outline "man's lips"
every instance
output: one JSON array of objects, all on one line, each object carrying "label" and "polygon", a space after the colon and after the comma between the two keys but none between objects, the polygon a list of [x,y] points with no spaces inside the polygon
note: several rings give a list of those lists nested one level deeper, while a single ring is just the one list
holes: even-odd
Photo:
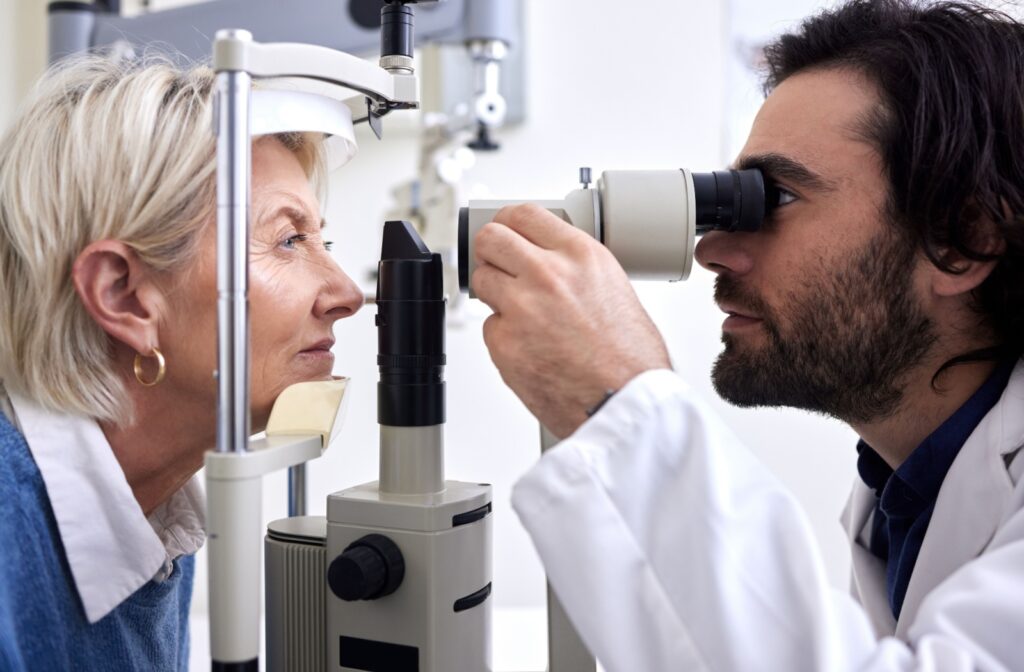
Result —
[{"label": "man's lips", "polygon": [[762,322],[762,318],[751,314],[742,307],[723,302],[719,304],[719,308],[728,315],[722,325],[723,331],[733,331],[759,324]]},{"label": "man's lips", "polygon": [[740,306],[735,305],[727,302],[719,302],[718,307],[730,317],[737,317],[755,320],[760,320],[761,318]]}]

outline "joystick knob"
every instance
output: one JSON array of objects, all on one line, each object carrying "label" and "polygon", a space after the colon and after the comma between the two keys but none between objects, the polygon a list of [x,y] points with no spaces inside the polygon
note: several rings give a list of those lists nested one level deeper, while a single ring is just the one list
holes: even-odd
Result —
[{"label": "joystick knob", "polygon": [[330,565],[328,571],[328,584],[335,595],[344,601],[367,600],[378,599],[394,592],[400,585],[404,577],[405,565],[401,551],[395,543],[385,536],[378,534],[370,534],[359,539],[348,546]]}]

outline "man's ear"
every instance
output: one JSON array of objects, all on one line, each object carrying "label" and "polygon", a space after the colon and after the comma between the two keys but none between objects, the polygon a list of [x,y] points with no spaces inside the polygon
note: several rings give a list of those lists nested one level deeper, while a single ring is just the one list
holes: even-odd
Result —
[{"label": "man's ear", "polygon": [[992,259],[980,261],[966,256],[954,249],[948,248],[943,252],[941,259],[947,266],[957,272],[947,272],[933,266],[932,290],[937,296],[950,297],[970,292],[982,284],[992,272],[1006,248],[1006,241],[999,233],[995,224],[989,220],[980,220],[972,226],[969,245],[972,250],[982,255],[997,257]]},{"label": "man's ear", "polygon": [[72,271],[73,284],[88,313],[108,335],[143,355],[147,355],[159,345],[158,328],[162,294],[152,282],[152,272],[129,246],[118,240],[101,240],[88,245],[76,258]]}]

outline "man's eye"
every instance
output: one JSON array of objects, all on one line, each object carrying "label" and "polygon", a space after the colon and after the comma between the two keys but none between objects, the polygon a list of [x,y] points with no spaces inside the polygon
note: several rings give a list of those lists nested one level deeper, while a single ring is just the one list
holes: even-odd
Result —
[{"label": "man's eye", "polygon": [[783,206],[795,201],[799,198],[794,193],[780,186],[776,186],[776,190],[778,194],[777,206]]}]

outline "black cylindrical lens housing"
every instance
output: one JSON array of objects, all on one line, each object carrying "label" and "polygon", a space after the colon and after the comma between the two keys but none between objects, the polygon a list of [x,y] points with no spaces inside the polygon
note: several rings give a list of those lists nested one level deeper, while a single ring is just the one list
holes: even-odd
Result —
[{"label": "black cylindrical lens housing", "polygon": [[469,274],[469,250],[470,246],[469,233],[469,207],[461,207],[459,211],[458,222],[458,273],[460,289],[468,292],[470,279]]},{"label": "black cylindrical lens housing", "polygon": [[445,305],[442,261],[440,255],[431,253],[410,223],[390,220],[385,225],[376,296],[380,381],[378,385],[378,423],[389,426],[430,426],[445,423],[445,385],[443,375],[445,363]]},{"label": "black cylindrical lens housing", "polygon": [[764,180],[759,169],[718,171],[707,173],[692,173],[696,207],[696,231],[700,234],[713,230],[733,232],[758,230],[761,226],[766,213],[766,200]]},{"label": "black cylindrical lens housing", "polygon": [[414,42],[414,20],[412,7],[397,2],[392,4],[385,4],[381,9],[381,56],[387,56],[396,55],[412,57]]}]

